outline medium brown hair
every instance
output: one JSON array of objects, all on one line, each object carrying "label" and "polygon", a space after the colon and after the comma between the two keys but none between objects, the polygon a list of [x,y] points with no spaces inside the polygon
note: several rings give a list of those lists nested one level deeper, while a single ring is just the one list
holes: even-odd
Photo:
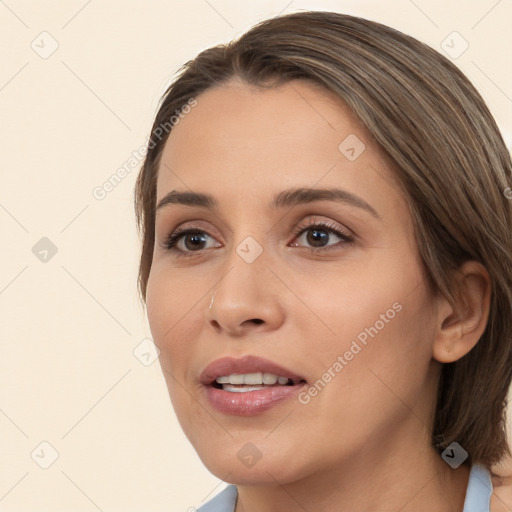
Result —
[{"label": "medium brown hair", "polygon": [[486,329],[476,346],[460,360],[442,365],[433,425],[432,445],[440,451],[456,440],[470,455],[465,463],[480,463],[488,468],[510,453],[506,438],[505,417],[508,391],[512,377],[512,210],[505,192],[512,183],[512,163],[499,130],[483,99],[462,72],[441,54],[415,39],[387,26],[361,18],[330,12],[299,12],[263,21],[234,41],[207,49],[183,66],[165,93],[155,119],[148,151],[136,183],[135,206],[138,229],[143,238],[138,283],[140,295],[145,304],[147,283],[152,263],[155,232],[156,183],[160,157],[170,129],[163,137],[160,128],[188,102],[207,89],[237,79],[258,87],[272,87],[294,79],[303,79],[333,91],[357,116],[390,159],[410,206],[417,242],[429,288],[454,302],[456,269],[466,260],[477,260],[488,270],[492,285],[490,313]]}]

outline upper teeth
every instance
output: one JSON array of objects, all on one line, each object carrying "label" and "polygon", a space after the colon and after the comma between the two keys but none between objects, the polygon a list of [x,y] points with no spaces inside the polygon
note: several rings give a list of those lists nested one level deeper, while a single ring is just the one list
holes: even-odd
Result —
[{"label": "upper teeth", "polygon": [[236,384],[259,385],[263,384],[268,385],[274,385],[276,382],[283,385],[288,383],[289,379],[283,376],[278,376],[274,374],[258,372],[257,373],[241,374],[232,374],[228,376],[221,376],[216,379],[216,382],[220,384]]}]

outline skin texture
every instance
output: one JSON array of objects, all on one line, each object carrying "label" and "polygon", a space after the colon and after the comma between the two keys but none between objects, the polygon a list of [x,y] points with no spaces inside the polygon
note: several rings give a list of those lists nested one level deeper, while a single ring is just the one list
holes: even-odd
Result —
[{"label": "skin texture", "polygon": [[[171,190],[209,193],[219,201],[219,210],[187,205],[168,205],[157,212],[155,251],[147,289],[148,318],[171,399],[182,428],[207,468],[215,475],[238,486],[237,511],[313,510],[332,511],[346,510],[403,511],[461,511],[469,475],[466,464],[453,471],[430,446],[430,426],[441,362],[456,361],[474,347],[485,328],[489,305],[489,278],[483,266],[469,261],[460,269],[464,292],[456,309],[443,298],[429,295],[414,238],[409,206],[382,151],[345,105],[331,93],[309,83],[296,80],[264,92],[237,80],[198,95],[198,104],[172,131],[162,154],[157,185],[157,202]],[[198,376],[207,365],[220,357],[250,354],[267,358],[303,376],[312,385],[348,350],[359,333],[372,326],[396,303],[403,307],[306,406],[294,398],[258,416],[240,417],[218,412],[209,405]],[[357,206],[325,200],[272,211],[268,204],[275,194],[292,187],[344,189],[362,198],[378,212],[379,219]],[[199,250],[183,237],[177,246],[192,255],[181,257],[163,248],[166,237],[178,227],[199,227],[208,237]],[[321,243],[308,231],[296,237],[294,229],[325,221],[354,237],[351,245],[326,230]],[[364,151],[352,162],[337,147],[351,133],[366,145]],[[235,250],[250,235],[264,251],[249,264]],[[247,468],[236,453],[249,442],[262,454],[257,463]],[[323,245],[327,250],[315,253],[312,249]],[[214,306],[208,309],[213,292]]]}]

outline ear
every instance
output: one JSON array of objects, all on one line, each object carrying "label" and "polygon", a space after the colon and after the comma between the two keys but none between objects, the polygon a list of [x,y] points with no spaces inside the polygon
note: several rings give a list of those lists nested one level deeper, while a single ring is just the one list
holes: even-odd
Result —
[{"label": "ear", "polygon": [[433,358],[442,363],[453,362],[463,357],[476,345],[483,333],[487,324],[490,309],[491,281],[487,270],[479,263],[475,261],[467,261],[457,270],[457,279],[460,285],[455,294],[457,303],[452,306],[445,297],[440,297],[438,301],[437,314],[437,326],[433,349]]}]

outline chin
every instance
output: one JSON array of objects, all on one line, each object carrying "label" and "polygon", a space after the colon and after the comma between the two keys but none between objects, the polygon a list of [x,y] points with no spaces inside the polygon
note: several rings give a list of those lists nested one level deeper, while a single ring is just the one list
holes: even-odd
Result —
[{"label": "chin", "polygon": [[253,443],[250,439],[262,438],[261,432],[256,436],[247,432],[247,436],[239,433],[235,439],[226,434],[223,439],[208,437],[203,434],[200,440],[196,439],[192,443],[203,464],[213,474],[224,481],[237,485],[265,485],[286,484],[297,480],[305,476],[306,460],[300,461],[297,456],[297,450],[290,446],[289,450],[284,449],[283,443],[276,440],[273,444],[269,439]]},{"label": "chin", "polygon": [[271,460],[268,455],[251,464],[245,464],[239,461],[235,456],[236,462],[234,462],[233,457],[226,453],[220,458],[203,457],[199,454],[202,461],[206,468],[214,475],[222,480],[235,485],[265,485],[286,484],[294,481],[299,478],[297,467],[290,468],[290,460],[286,461],[280,456]]}]

